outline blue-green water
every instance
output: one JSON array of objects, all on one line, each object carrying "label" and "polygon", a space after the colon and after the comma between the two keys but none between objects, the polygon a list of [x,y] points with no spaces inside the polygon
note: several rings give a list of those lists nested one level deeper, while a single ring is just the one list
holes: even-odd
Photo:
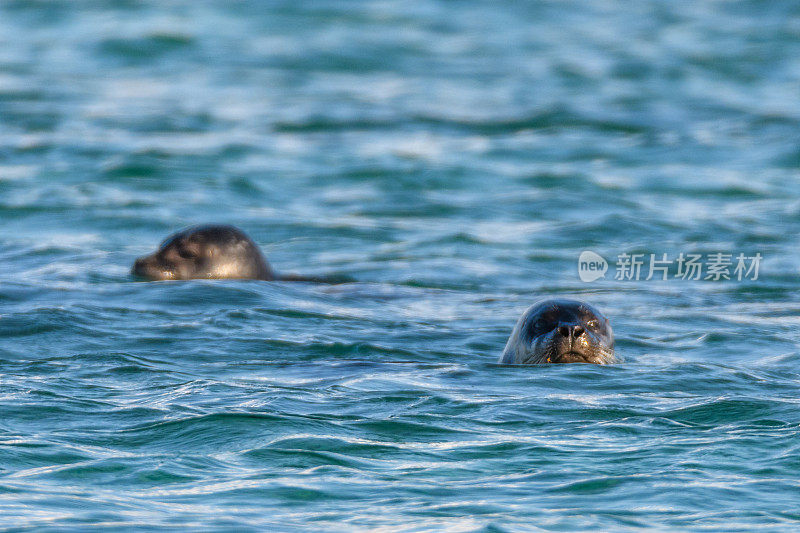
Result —
[{"label": "blue-green water", "polygon": [[[511,2],[420,0],[385,2],[4,0],[0,13],[0,527],[50,529],[108,527],[352,531],[500,531],[652,528],[733,531],[800,527],[800,277],[800,10],[796,2]],[[279,272],[348,277],[356,281],[340,285],[223,281],[144,283],[129,278],[130,264],[174,230],[199,222],[235,223],[253,236]],[[518,316],[530,303],[547,296],[582,298],[598,306],[612,320],[622,364],[503,367],[494,364]],[[758,280],[615,281],[618,254],[762,254]],[[605,278],[590,284],[578,279],[577,258],[588,249],[613,263]]]}]

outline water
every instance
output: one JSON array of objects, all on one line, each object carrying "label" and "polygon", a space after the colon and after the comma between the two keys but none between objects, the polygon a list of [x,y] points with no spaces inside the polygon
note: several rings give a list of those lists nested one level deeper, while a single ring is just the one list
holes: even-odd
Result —
[{"label": "water", "polygon": [[[800,231],[800,10],[795,2],[459,2],[53,1],[6,0],[0,11],[0,527],[51,530],[95,528],[284,530],[495,531],[653,528],[734,531],[798,528],[800,356],[797,235]],[[350,277],[344,285],[219,281],[144,283],[129,278],[130,264],[174,230],[199,222],[235,223],[253,236],[278,272]],[[528,304],[547,296],[585,298],[611,318],[622,363],[612,366],[501,367],[495,363],[516,320]],[[618,254],[761,253],[758,280],[615,281]],[[578,280],[577,257],[590,249],[612,262],[606,277],[591,284]]]}]

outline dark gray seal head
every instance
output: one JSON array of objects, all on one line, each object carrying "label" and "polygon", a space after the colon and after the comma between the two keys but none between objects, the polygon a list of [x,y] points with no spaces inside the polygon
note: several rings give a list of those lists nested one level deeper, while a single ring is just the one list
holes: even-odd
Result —
[{"label": "dark gray seal head", "polygon": [[614,362],[614,337],[609,321],[595,307],[583,302],[564,299],[549,299],[533,305],[522,316],[517,323],[498,362],[508,364],[584,363],[605,364]]},{"label": "dark gray seal head", "polygon": [[188,228],[172,235],[163,241],[155,253],[136,259],[131,272],[136,276],[152,280],[225,279],[242,279],[275,280],[275,275],[257,245],[243,232],[235,227],[227,225],[205,225]]}]

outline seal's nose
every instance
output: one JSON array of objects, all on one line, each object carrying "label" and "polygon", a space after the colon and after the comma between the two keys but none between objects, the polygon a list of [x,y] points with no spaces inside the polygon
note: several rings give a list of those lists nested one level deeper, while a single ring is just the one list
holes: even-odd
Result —
[{"label": "seal's nose", "polygon": [[141,276],[145,265],[145,258],[137,258],[134,262],[133,266],[131,270],[131,274]]},{"label": "seal's nose", "polygon": [[566,338],[576,338],[580,336],[584,333],[584,328],[579,325],[561,325],[558,329],[560,335]]}]

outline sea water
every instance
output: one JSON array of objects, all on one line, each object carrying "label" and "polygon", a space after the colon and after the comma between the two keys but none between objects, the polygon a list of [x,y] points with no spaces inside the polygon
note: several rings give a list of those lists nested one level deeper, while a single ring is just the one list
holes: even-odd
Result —
[{"label": "sea water", "polygon": [[[4,0],[0,13],[0,528],[47,530],[99,528],[315,531],[503,531],[653,528],[714,531],[785,530],[798,527],[800,491],[800,252],[800,10],[796,2],[654,1],[306,1]],[[209,222],[236,224],[254,238],[277,272],[339,277],[343,284],[236,281],[141,282],[129,276],[130,264],[180,227]],[[516,321],[528,305],[548,296],[587,300],[611,318],[621,364],[504,367],[495,364]],[[578,267],[583,251],[600,257],[592,270],[602,276],[583,282]],[[704,270],[687,276],[678,258],[692,255]],[[735,270],[740,255],[749,270]],[[649,270],[663,259],[667,270]]]}]

